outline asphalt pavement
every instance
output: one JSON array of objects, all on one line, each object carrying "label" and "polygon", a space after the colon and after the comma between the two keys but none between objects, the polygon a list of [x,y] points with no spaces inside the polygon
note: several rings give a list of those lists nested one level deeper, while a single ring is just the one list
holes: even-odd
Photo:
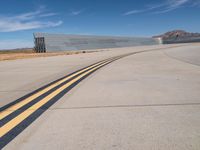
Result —
[{"label": "asphalt pavement", "polygon": [[[49,83],[87,66],[91,67],[74,76],[69,82],[79,77],[85,78],[73,86],[48,107],[41,108],[35,107],[31,104],[25,109],[13,109],[8,111],[2,110],[1,115],[10,111],[18,111],[18,114],[5,121],[5,125],[12,121],[17,117],[25,112],[27,114],[37,110],[42,113],[36,117],[32,122],[24,124],[28,126],[11,138],[4,148],[9,150],[20,149],[88,149],[109,149],[144,150],[148,149],[157,150],[200,150],[200,144],[200,77],[200,44],[180,44],[176,45],[167,45],[135,47],[112,49],[92,53],[67,56],[59,56],[44,58],[37,58],[0,62],[0,93],[1,97],[0,104],[1,108],[21,97]],[[53,93],[57,88],[43,96],[39,102],[41,102],[47,96]],[[1,131],[1,135],[9,129],[10,125]],[[87,73],[92,73],[88,77]],[[63,85],[68,84],[63,82]]]}]

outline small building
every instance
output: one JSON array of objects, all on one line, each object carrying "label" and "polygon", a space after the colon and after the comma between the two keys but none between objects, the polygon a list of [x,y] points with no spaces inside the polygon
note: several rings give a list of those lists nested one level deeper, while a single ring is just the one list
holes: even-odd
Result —
[{"label": "small building", "polygon": [[110,36],[104,36],[84,35],[72,35],[58,34],[38,33],[34,33],[34,38],[35,48],[34,46],[35,51],[39,53],[43,53],[53,51],[57,51],[76,50],[80,50],[99,49],[112,48],[123,47],[127,47],[143,45],[154,45],[159,44],[159,40],[158,39],[142,37],[130,37]]}]

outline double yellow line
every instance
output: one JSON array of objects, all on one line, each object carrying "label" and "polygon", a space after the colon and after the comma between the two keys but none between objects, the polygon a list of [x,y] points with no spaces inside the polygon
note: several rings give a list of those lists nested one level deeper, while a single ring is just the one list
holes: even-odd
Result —
[{"label": "double yellow line", "polygon": [[[32,105],[27,109],[10,120],[5,123],[0,129],[0,137],[2,137],[5,135],[14,128],[36,111],[46,104],[53,98],[63,91],[64,90],[72,85],[81,79],[88,75],[94,71],[107,64],[123,56],[119,56],[117,57],[105,60],[90,66],[72,74],[52,84],[41,90],[30,96],[19,102],[0,112],[0,118],[1,120],[5,118],[11,114],[18,110],[27,104],[28,104],[40,96],[53,89],[57,87],[58,88],[46,96],[36,103]],[[65,84],[59,87],[62,83],[63,83],[66,82]]]}]

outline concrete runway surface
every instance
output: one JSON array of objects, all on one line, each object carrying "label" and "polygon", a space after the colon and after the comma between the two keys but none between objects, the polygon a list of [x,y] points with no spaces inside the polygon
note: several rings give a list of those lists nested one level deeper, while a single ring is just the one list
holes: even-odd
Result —
[{"label": "concrete runway surface", "polygon": [[[1,108],[15,100],[55,80],[84,67],[105,59],[135,52],[140,52],[122,58],[110,63],[94,72],[69,91],[26,128],[22,132],[7,143],[4,148],[12,150],[17,149],[99,149],[117,149],[138,150],[147,149],[198,150],[200,149],[200,62],[200,44],[179,44],[175,45],[165,45],[136,47],[109,49],[100,52],[63,56],[59,56],[44,58],[38,58],[0,62],[0,104]],[[4,131],[0,130],[1,136]]]}]

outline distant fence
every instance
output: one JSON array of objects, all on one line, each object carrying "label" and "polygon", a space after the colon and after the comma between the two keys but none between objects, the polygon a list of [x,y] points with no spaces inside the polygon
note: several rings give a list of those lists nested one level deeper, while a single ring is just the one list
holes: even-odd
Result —
[{"label": "distant fence", "polygon": [[35,51],[37,52],[56,51],[75,50],[99,49],[109,48],[126,47],[127,47],[143,45],[153,45],[160,44],[160,40],[158,39],[151,38],[131,37],[124,37],[104,36],[99,36],[79,35],[70,35],[58,34],[38,33],[34,33],[35,47]]},{"label": "distant fence", "polygon": [[200,37],[187,37],[185,38],[176,38],[166,39],[162,39],[162,43],[164,44],[168,44],[181,43],[189,43],[200,42]]}]

